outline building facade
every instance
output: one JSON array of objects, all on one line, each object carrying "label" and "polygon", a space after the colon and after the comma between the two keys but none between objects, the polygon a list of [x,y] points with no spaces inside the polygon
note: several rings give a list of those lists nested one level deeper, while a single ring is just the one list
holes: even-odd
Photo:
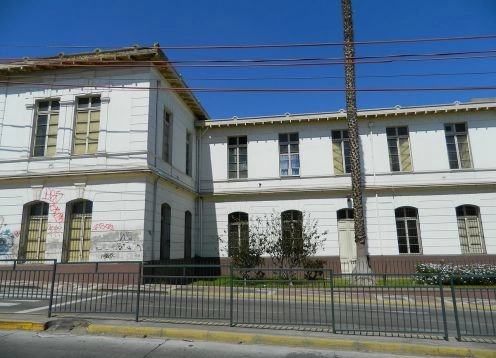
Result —
[{"label": "building facade", "polygon": [[[157,47],[124,49],[25,61],[0,66],[4,80],[0,83],[0,226],[0,258],[53,259],[64,262],[99,261],[145,261],[228,256],[224,242],[243,244],[253,218],[276,213],[289,228],[297,227],[309,213],[327,236],[318,256],[340,258],[342,271],[348,271],[355,257],[347,124],[344,112],[217,120],[212,121]],[[368,240],[367,249],[370,256],[439,256],[448,255],[475,256],[496,254],[496,159],[494,151],[496,100],[433,106],[359,111],[359,119],[364,179],[364,201]]]}]

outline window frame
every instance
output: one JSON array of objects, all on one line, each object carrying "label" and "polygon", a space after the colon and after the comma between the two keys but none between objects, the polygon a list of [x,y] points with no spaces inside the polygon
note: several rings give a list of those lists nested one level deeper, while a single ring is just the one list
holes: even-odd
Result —
[{"label": "window frame", "polygon": [[[84,199],[77,199],[67,204],[68,217],[64,251],[64,262],[87,262],[89,259],[91,248],[91,239],[93,208],[94,203],[92,201]],[[79,228],[74,227],[75,219],[79,218],[81,219],[81,224]],[[82,205],[81,212],[75,212],[76,205]],[[78,252],[75,260],[71,253],[71,252]],[[73,250],[71,245],[74,244],[77,250]],[[77,235],[74,235],[75,231],[73,230],[78,230]]]},{"label": "window frame", "polygon": [[[35,117],[33,129],[33,135],[31,147],[31,157],[51,157],[56,155],[57,140],[60,115],[60,98],[49,98],[36,101]],[[42,126],[40,120],[41,116],[46,116],[45,131],[44,135],[39,135],[39,132]],[[37,154],[37,148],[41,147],[37,143],[39,138],[43,138],[43,154]],[[48,104],[47,110],[40,109],[40,104],[44,103],[47,102]],[[55,103],[59,104],[56,110],[53,109],[53,104]],[[55,135],[49,133],[52,128],[55,128]],[[54,145],[49,145],[50,139],[54,139]],[[53,147],[53,153],[49,154],[49,147]],[[51,122],[55,115],[57,119],[55,123]]]},{"label": "window frame", "polygon": [[[227,174],[228,180],[242,180],[248,178],[248,139],[246,135],[244,136],[232,136],[227,138],[228,150],[228,159]],[[241,157],[244,155],[240,153],[244,148],[244,153],[245,161],[243,164],[241,161]],[[232,149],[234,153],[235,160],[233,163],[231,160],[232,156],[231,151]],[[240,170],[244,163],[246,170]],[[231,166],[235,166],[236,171],[231,170]],[[234,140],[237,142],[234,144],[230,144]],[[235,176],[231,176],[231,173],[235,173]],[[245,176],[244,176],[240,173],[245,173]],[[241,139],[244,139],[243,144]]]},{"label": "window frame", "polygon": [[173,113],[168,110],[164,108],[163,117],[163,129],[162,136],[163,134],[162,143],[162,160],[167,163],[172,164],[172,143],[173,137],[172,133],[173,129]]},{"label": "window frame", "polygon": [[[279,155],[279,177],[299,177],[301,174],[301,164],[300,160],[299,139],[299,132],[289,132],[285,133],[279,133],[278,137]],[[287,158],[283,162],[287,162],[287,173],[283,174],[283,169],[281,165],[284,158]],[[293,156],[296,156],[298,166],[293,165]],[[292,146],[296,146],[297,151],[292,151]],[[281,140],[282,136],[286,136],[286,139],[283,141]],[[294,136],[297,136],[297,139],[294,139]],[[284,150],[280,150],[284,148]]]},{"label": "window frame", "polygon": [[[72,155],[83,155],[96,154],[98,151],[98,147],[100,138],[100,131],[102,102],[100,93],[99,95],[80,96],[76,98],[76,115],[74,121]],[[92,113],[98,113],[98,127],[96,139],[90,139],[91,135],[96,132],[91,130],[91,124],[97,122],[92,120]],[[78,133],[78,122],[80,114],[86,114],[85,122],[80,124],[86,124],[86,129],[84,134]],[[84,144],[85,152],[78,153],[76,149],[79,144]],[[88,98],[88,103],[87,107],[83,107],[80,102],[80,101]],[[90,150],[90,145],[94,145],[95,149]],[[93,105],[95,101],[98,104]]]},{"label": "window frame", "polygon": [[[249,214],[245,212],[238,211],[236,212],[232,212],[228,214],[228,256],[231,257],[235,256],[239,254],[244,250],[249,250]],[[234,231],[236,235],[233,236]]]},{"label": "window frame", "polygon": [[[448,159],[449,166],[451,170],[473,169],[473,160],[471,152],[469,136],[469,131],[467,122],[451,122],[449,123],[444,123],[444,127],[445,137]],[[466,144],[468,158],[468,166],[464,165],[464,159],[462,159],[462,153],[461,146],[464,144]],[[454,165],[455,162],[453,157],[449,153],[456,153],[456,168]],[[464,131],[459,131],[456,127],[462,125],[464,126]],[[466,143],[462,143],[460,138],[465,137]],[[455,151],[450,150],[450,145],[455,147]],[[451,140],[448,139],[453,137],[453,141],[451,144]],[[452,129],[448,129],[449,126]]]},{"label": "window frame", "polygon": [[[455,208],[457,222],[458,234],[460,246],[461,254],[464,255],[469,255],[486,254],[487,250],[485,242],[484,234],[480,212],[480,208],[475,205],[465,204],[459,206]],[[470,228],[468,224],[470,219],[476,219],[477,225],[478,235],[478,239],[480,247],[480,252],[472,252],[470,244],[470,238],[468,234]],[[463,228],[467,234],[466,237],[467,245],[462,245],[462,238],[460,225],[462,220],[465,228]],[[475,210],[477,214],[473,215],[467,213],[467,209]],[[462,215],[460,215],[460,211],[462,211]],[[468,250],[464,250],[465,247]]]},{"label": "window frame", "polygon": [[[418,210],[417,208],[409,206],[403,206],[395,209],[395,218],[396,234],[398,246],[398,253],[401,255],[422,255],[422,243],[420,229]],[[409,222],[413,221],[415,222],[415,231],[417,242],[417,244],[412,243],[413,235],[410,234]],[[398,232],[400,228],[403,229],[405,234],[403,238],[405,240],[405,244],[400,244],[400,236]],[[415,216],[408,215],[408,210],[415,210]],[[418,252],[412,252],[412,246],[418,246]],[[406,246],[406,252],[401,252],[400,246]]]},{"label": "window frame", "polygon": [[[347,175],[351,173],[351,161],[349,134],[348,129],[336,129],[331,131],[332,151],[333,165],[333,169],[334,175]],[[336,156],[339,154],[343,168],[343,172],[337,172],[336,167]],[[335,144],[339,146],[340,153],[338,153],[334,150]]]},{"label": "window frame", "polygon": [[[410,139],[409,130],[408,126],[396,126],[392,127],[386,127],[386,133],[390,167],[391,172],[413,172],[413,165],[411,147]],[[403,159],[402,155],[401,144],[401,140],[406,140],[408,147],[408,158]],[[406,169],[404,163],[408,159],[408,165],[409,169]],[[400,130],[405,130],[407,134],[400,134]],[[397,156],[397,161],[395,164],[392,157]],[[390,135],[387,131],[391,131],[394,130],[394,134]],[[394,146],[390,145],[393,140],[394,142]],[[392,153],[393,147],[396,153]],[[396,170],[395,165],[398,165]]]},{"label": "window frame", "polygon": [[192,176],[192,136],[191,132],[187,131],[185,139],[186,143],[185,150],[185,171],[186,175],[191,176]]},{"label": "window frame", "polygon": [[[284,255],[289,256],[296,250],[304,250],[303,229],[303,212],[298,210],[287,210],[282,212],[280,218],[281,222],[281,236],[283,248],[282,248]],[[285,235],[289,232],[289,236]]]}]

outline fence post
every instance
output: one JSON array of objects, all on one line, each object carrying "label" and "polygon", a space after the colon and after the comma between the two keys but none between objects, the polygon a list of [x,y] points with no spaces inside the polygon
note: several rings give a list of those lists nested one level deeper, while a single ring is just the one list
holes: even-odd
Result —
[{"label": "fence post", "polygon": [[233,282],[234,278],[233,269],[232,263],[229,267],[230,267],[230,326],[233,327],[233,310],[234,312],[233,305],[234,302],[233,297]]},{"label": "fence post", "polygon": [[331,299],[331,314],[332,324],[331,329],[332,327],[332,333],[336,333],[335,315],[334,298],[334,273],[332,269],[330,272],[330,279]]},{"label": "fence post", "polygon": [[135,321],[137,322],[139,321],[139,317],[140,297],[140,290],[142,275],[142,270],[143,266],[142,262],[139,262],[138,268],[137,287],[137,291],[136,308],[136,312]]},{"label": "fence post", "polygon": [[55,279],[56,275],[57,265],[57,260],[54,260],[53,265],[51,281],[50,293],[49,300],[48,314],[48,318],[51,318],[52,313],[52,309],[54,292]]},{"label": "fence post", "polygon": [[440,292],[441,304],[443,321],[444,335],[444,339],[447,340],[448,340],[448,334],[447,321],[445,304],[443,288],[443,283],[441,275],[440,275],[438,279],[439,281]]},{"label": "fence post", "polygon": [[461,339],[461,332],[458,314],[457,309],[456,299],[456,295],[454,285],[454,280],[452,275],[451,274],[450,281],[451,292],[452,298],[453,308],[455,320],[457,334],[456,338],[459,342]]}]

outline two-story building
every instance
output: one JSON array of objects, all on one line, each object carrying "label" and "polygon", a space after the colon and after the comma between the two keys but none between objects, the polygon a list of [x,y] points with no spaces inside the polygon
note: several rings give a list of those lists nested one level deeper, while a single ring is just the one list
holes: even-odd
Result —
[{"label": "two-story building", "polygon": [[[345,272],[355,257],[347,124],[345,112],[209,120],[207,114],[158,47],[135,48],[33,59],[0,65],[0,235],[0,255],[5,258],[54,259],[65,262],[134,260],[142,261],[226,256],[220,241],[240,244],[247,236],[251,219],[276,212],[281,216],[283,225],[301,222],[308,212],[327,233],[324,247],[317,255],[325,257],[340,257]],[[494,154],[496,100],[443,105],[358,111],[363,164],[368,255],[388,257],[462,255],[475,257],[496,253],[496,158]]]}]

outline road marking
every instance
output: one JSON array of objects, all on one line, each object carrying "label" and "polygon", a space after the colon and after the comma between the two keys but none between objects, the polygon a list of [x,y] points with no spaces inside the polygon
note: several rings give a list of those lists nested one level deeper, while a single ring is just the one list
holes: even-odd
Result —
[{"label": "road marking", "polygon": [[[112,294],[101,296],[92,297],[84,299],[76,300],[52,305],[52,308],[62,306],[78,303],[83,302],[110,297],[118,295],[118,293],[113,293],[115,294]],[[49,309],[49,306],[42,306],[44,307],[39,307],[25,310],[16,312],[14,313],[28,313],[43,310]]]},{"label": "road marking", "polygon": [[18,305],[21,303],[7,302],[0,302],[0,307],[8,307]]}]

